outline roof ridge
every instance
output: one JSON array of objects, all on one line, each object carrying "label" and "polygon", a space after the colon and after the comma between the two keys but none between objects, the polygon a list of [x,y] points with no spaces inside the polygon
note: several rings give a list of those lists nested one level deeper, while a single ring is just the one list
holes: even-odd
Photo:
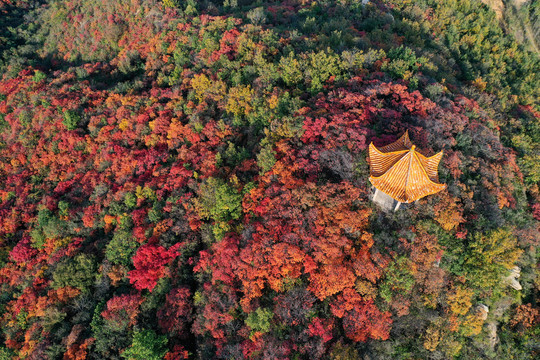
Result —
[{"label": "roof ridge", "polygon": [[407,132],[394,142],[381,148],[391,150],[386,153],[380,150],[371,142],[369,146],[370,164],[370,181],[375,187],[398,201],[408,203],[428,195],[433,194],[443,189],[447,186],[438,182],[438,166],[442,157],[442,151],[434,155],[427,157],[417,150],[417,147],[409,141],[404,141],[408,136]]},{"label": "roof ridge", "polygon": [[[415,157],[415,150],[416,146],[414,145],[413,144],[409,151],[409,153],[408,155],[410,156],[408,168],[406,176],[405,184],[404,189],[404,194],[406,198],[407,196],[407,188],[411,171],[411,168],[412,162]],[[423,168],[422,164],[420,164],[421,168]]]}]

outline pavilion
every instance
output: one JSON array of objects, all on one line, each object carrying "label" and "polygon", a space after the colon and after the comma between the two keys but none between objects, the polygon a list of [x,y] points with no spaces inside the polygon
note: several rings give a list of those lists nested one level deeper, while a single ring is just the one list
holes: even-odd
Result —
[{"label": "pavilion", "polygon": [[373,197],[373,201],[378,204],[385,210],[398,210],[401,204],[414,202],[421,198],[439,192],[447,186],[438,182],[438,165],[443,155],[442,151],[430,157],[426,157],[416,150],[409,138],[407,130],[397,141],[377,149],[372,142],[369,146],[370,182],[376,188]]}]

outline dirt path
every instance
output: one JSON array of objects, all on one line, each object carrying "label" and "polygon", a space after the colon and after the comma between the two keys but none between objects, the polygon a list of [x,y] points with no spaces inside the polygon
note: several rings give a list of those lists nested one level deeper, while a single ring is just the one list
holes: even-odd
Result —
[{"label": "dirt path", "polygon": [[532,47],[538,55],[539,53],[540,55],[540,50],[536,42],[534,37],[533,32],[529,23],[525,23],[527,24],[524,24],[524,27],[526,35]]},{"label": "dirt path", "polygon": [[[540,50],[534,36],[534,34],[529,22],[527,21],[523,24],[523,28],[525,31],[525,35],[527,38],[532,47],[537,54],[540,54]],[[527,0],[514,0],[512,1],[514,9],[514,10],[517,14],[522,6],[529,1]]]}]

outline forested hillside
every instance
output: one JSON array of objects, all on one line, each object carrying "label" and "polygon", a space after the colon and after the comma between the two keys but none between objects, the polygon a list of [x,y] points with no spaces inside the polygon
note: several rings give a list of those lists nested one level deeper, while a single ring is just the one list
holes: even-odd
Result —
[{"label": "forested hillside", "polygon": [[[0,0],[0,359],[295,359],[371,360],[388,359],[537,359],[540,353],[538,245],[540,241],[540,61],[536,52],[517,41],[511,31],[505,30],[493,10],[479,0],[202,1],[156,0]],[[384,146],[407,132],[425,157],[444,151],[438,174],[446,189],[396,212],[385,213],[370,199],[368,145]]]},{"label": "forested hillside", "polygon": [[503,27],[509,32],[515,36],[517,41],[533,52],[540,53],[540,1],[536,0],[482,0],[487,4],[495,11]]}]

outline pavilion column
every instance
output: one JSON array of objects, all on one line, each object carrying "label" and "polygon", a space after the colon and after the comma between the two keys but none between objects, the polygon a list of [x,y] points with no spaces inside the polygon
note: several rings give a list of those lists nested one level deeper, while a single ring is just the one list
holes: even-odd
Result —
[{"label": "pavilion column", "polygon": [[378,191],[379,191],[376,187],[375,190],[373,197],[373,201],[375,201],[378,195]]},{"label": "pavilion column", "polygon": [[397,211],[399,208],[401,204],[402,203],[398,201],[394,209],[394,211]]}]

